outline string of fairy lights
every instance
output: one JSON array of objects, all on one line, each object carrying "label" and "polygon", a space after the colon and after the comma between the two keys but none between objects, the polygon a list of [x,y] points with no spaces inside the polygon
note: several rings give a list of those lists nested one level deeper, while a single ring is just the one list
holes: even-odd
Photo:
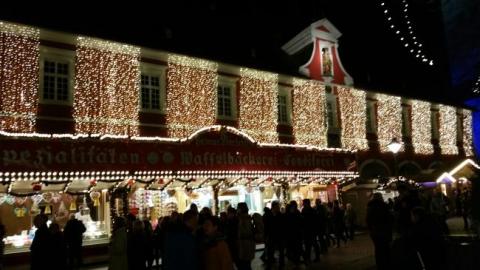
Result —
[{"label": "string of fairy lights", "polygon": [[402,139],[402,115],[401,98],[396,96],[392,96],[384,94],[377,94],[377,109],[378,129],[377,133],[381,151],[385,152],[389,151],[387,145],[391,142],[392,138]]},{"label": "string of fairy lights", "polygon": [[412,106],[412,142],[414,149],[415,153],[422,154],[432,154],[434,150],[431,141],[432,136],[431,127],[431,104],[427,102],[423,101],[416,100],[412,100],[411,104]]},{"label": "string of fairy lights", "polygon": [[138,134],[139,88],[140,66],[139,62],[140,48],[86,37],[78,37],[77,41],[75,69],[75,84],[73,114],[75,121],[75,133],[93,133],[134,136]]},{"label": "string of fairy lights", "polygon": [[352,88],[342,87],[337,87],[338,95],[338,100],[340,108],[341,126],[342,131],[341,138],[343,148],[351,149],[364,150],[368,149],[368,142],[366,138],[366,110],[357,108],[366,108],[366,92],[357,90]]},{"label": "string of fairy lights", "polygon": [[240,68],[240,82],[239,113],[238,118],[239,124],[239,128],[260,142],[271,143],[278,143],[277,124],[278,110],[277,106],[278,82],[278,75],[246,68]]},{"label": "string of fairy lights", "polygon": [[454,135],[457,134],[457,116],[455,107],[444,105],[439,105],[440,120],[439,135],[439,143],[441,150],[441,154],[454,155],[458,154],[457,140],[457,136]]},{"label": "string of fairy lights", "polygon": [[379,3],[384,15],[386,22],[389,26],[390,29],[396,36],[403,45],[406,50],[413,56],[418,59],[423,63],[433,66],[434,62],[432,58],[427,56],[424,50],[424,46],[417,36],[416,31],[414,25],[410,19],[409,14],[409,5],[406,0],[402,0],[400,4],[400,10],[399,19],[403,21],[397,24],[396,25],[394,15],[391,8],[390,9],[386,0],[380,0]]},{"label": "string of fairy lights", "polygon": [[479,75],[474,85],[472,91],[474,92],[472,93],[479,94],[480,92],[480,75]]},{"label": "string of fairy lights", "polygon": [[181,56],[171,54],[168,58],[168,80],[166,117],[169,137],[178,138],[182,138],[187,137],[200,128],[214,124],[216,119],[216,108],[218,76],[217,70],[219,65],[209,61]]},{"label": "string of fairy lights", "polygon": [[325,107],[326,101],[325,90],[325,86],[318,82],[294,78],[293,83],[293,121],[292,125],[295,142],[298,144],[312,145],[320,147],[327,147],[327,130],[325,122]]},{"label": "string of fairy lights", "polygon": [[39,81],[38,82],[39,66],[39,41],[40,33],[38,29],[8,23],[0,22],[0,93],[0,126],[2,130],[13,132],[33,132],[35,128],[37,109]]},{"label": "string of fairy lights", "polygon": [[464,109],[463,112],[463,146],[465,153],[467,157],[473,156],[473,152],[472,123],[472,111]]}]

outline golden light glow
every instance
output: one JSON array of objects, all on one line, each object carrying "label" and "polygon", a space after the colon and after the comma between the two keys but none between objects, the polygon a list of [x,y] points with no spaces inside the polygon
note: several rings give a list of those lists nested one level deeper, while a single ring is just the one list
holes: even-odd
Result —
[{"label": "golden light glow", "polygon": [[458,148],[456,144],[457,140],[457,123],[456,119],[457,117],[455,108],[451,106],[439,105],[440,120],[439,135],[439,143],[441,150],[441,154],[458,154]]},{"label": "golden light glow", "polygon": [[380,149],[383,153],[388,151],[387,145],[392,141],[392,138],[396,138],[401,141],[402,135],[402,126],[401,99],[400,97],[382,94],[377,94],[377,109],[378,131],[377,130],[378,137],[378,141],[380,145]]},{"label": "golden light glow", "polygon": [[240,70],[241,76],[240,80],[239,113],[239,128],[254,138],[257,142],[274,143],[278,142],[278,135],[276,130],[277,124],[278,75],[244,68]]},{"label": "golden light glow", "polygon": [[138,81],[140,76],[139,61],[140,49],[130,46],[91,38],[77,37],[76,66],[73,116],[75,120],[75,127],[76,133],[92,133],[133,136],[138,135],[139,85]]},{"label": "golden light glow", "polygon": [[14,132],[29,133],[34,131],[37,108],[38,97],[39,51],[39,30],[32,28],[8,23],[0,22],[0,126],[0,130],[10,132]]},{"label": "golden light glow", "polygon": [[312,145],[319,147],[327,147],[327,130],[325,120],[325,105],[326,101],[325,92],[325,86],[315,81],[309,80],[309,81],[294,78],[293,83],[293,136],[294,134],[296,144]]},{"label": "golden light glow", "polygon": [[464,109],[463,112],[463,146],[466,156],[473,156],[473,152],[472,131],[472,112],[469,110]]},{"label": "golden light glow", "polygon": [[414,149],[415,153],[424,154],[433,154],[433,146],[431,142],[432,135],[431,132],[431,105],[429,102],[414,100],[412,100],[412,142]]},{"label": "golden light glow", "polygon": [[366,92],[344,87],[337,87],[340,110],[342,133],[341,141],[344,148],[362,150],[368,149],[368,143],[366,137]]},{"label": "golden light glow", "polygon": [[218,77],[217,70],[218,66],[216,63],[203,60],[174,55],[170,55],[168,59],[168,70],[167,77],[168,83],[167,92],[166,109],[167,113],[166,117],[169,137],[178,138],[186,138],[197,130],[215,123],[216,119],[216,106]]}]

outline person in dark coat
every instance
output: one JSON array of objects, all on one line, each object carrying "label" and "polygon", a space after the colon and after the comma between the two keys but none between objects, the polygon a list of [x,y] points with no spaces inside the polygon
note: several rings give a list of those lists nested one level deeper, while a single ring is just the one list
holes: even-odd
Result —
[{"label": "person in dark coat", "polygon": [[116,216],[114,219],[110,244],[109,245],[109,261],[108,270],[128,270],[127,242],[127,238],[126,223],[125,218]]},{"label": "person in dark coat", "polygon": [[80,220],[76,219],[74,214],[71,214],[70,218],[66,224],[64,228],[64,234],[67,246],[68,258],[67,260],[69,269],[77,269],[81,267],[82,263],[82,250],[83,234],[86,230],[85,226]]},{"label": "person in dark coat", "polygon": [[274,257],[275,251],[278,251],[279,257],[279,269],[283,269],[285,266],[285,218],[284,214],[280,210],[280,205],[278,201],[273,201],[271,208],[271,212],[265,216],[265,236],[267,252],[266,259],[267,259],[266,268],[267,270],[272,268],[275,259]]},{"label": "person in dark coat", "polygon": [[238,221],[237,244],[238,250],[237,257],[238,261],[236,263],[238,270],[251,270],[251,263],[255,256],[255,250],[256,246],[255,241],[255,229],[251,217],[248,213],[249,210],[247,204],[243,202],[238,203]]},{"label": "person in dark coat", "polygon": [[143,221],[144,225],[145,243],[145,254],[147,269],[152,269],[154,258],[154,242],[153,231],[152,226],[149,220],[145,220]]},{"label": "person in dark coat", "polygon": [[287,245],[287,256],[297,267],[300,263],[300,257],[303,252],[302,246],[303,232],[302,216],[298,209],[297,202],[292,200],[287,207],[286,220],[286,232],[288,232],[286,237]]},{"label": "person in dark coat", "polygon": [[[3,241],[0,241],[0,270],[3,270],[3,258],[4,254],[5,244]],[[6,231],[5,227],[2,222],[1,217],[0,216],[0,239],[4,239],[6,235]]]},{"label": "person in dark coat", "polygon": [[183,214],[183,220],[179,222],[175,222],[176,218],[172,218],[172,224],[169,225],[165,236],[164,247],[164,251],[162,265],[162,270],[195,270],[199,269],[199,262],[198,245],[195,233],[197,229],[198,220],[198,216],[194,211],[188,210]]},{"label": "person in dark coat", "polygon": [[304,256],[303,256],[306,264],[310,263],[311,259],[311,252],[313,246],[315,255],[314,261],[319,261],[320,257],[320,250],[317,242],[315,238],[317,228],[314,226],[316,225],[315,220],[316,222],[315,210],[311,207],[311,203],[309,199],[303,199],[303,208],[301,213],[303,220],[303,238],[305,249]]},{"label": "person in dark coat", "polygon": [[55,258],[49,262],[50,267],[47,269],[58,270],[62,270],[66,269],[67,265],[66,257],[67,245],[65,241],[64,235],[60,228],[59,223],[52,223],[49,228],[50,234],[50,242],[51,250],[48,251],[52,253],[50,254],[55,254]]},{"label": "person in dark coat", "polygon": [[335,199],[332,213],[332,217],[333,227],[337,244],[335,245],[340,248],[340,240],[343,240],[346,245],[347,240],[345,234],[345,213],[343,209],[341,208],[338,200],[336,200]]},{"label": "person in dark coat", "polygon": [[232,259],[224,236],[218,229],[220,222],[219,218],[215,216],[211,215],[209,216],[204,216],[204,222],[201,229],[203,231],[200,246],[201,246],[200,250],[202,270],[233,270],[234,268]]},{"label": "person in dark coat", "polygon": [[434,269],[438,270],[447,269],[448,264],[446,260],[447,256],[446,248],[446,244],[440,227],[430,215],[428,215],[425,209],[421,207],[414,207],[411,212],[412,226],[407,237],[407,248],[408,250],[407,257],[410,261],[407,269]]},{"label": "person in dark coat", "polygon": [[238,248],[237,244],[238,240],[237,238],[238,230],[238,220],[236,208],[230,207],[227,210],[227,217],[225,229],[225,234],[227,238],[227,244],[229,248],[233,261],[236,263],[238,262]]},{"label": "person in dark coat", "polygon": [[147,242],[144,229],[144,223],[139,220],[135,220],[133,224],[132,232],[128,233],[128,241],[127,248],[129,268],[131,270],[146,270],[147,252],[146,248],[147,246]]},{"label": "person in dark coat", "polygon": [[379,270],[389,269],[390,263],[390,247],[392,239],[392,220],[393,218],[389,210],[388,206],[384,201],[380,193],[374,193],[372,200],[367,204],[367,212],[366,223],[372,240],[374,245],[375,253],[375,257],[377,268]]},{"label": "person in dark coat", "polygon": [[345,232],[348,239],[353,240],[355,235],[356,219],[356,213],[350,203],[349,202],[346,206],[345,215]]},{"label": "person in dark coat", "polygon": [[50,251],[51,245],[50,246],[51,239],[51,235],[49,230],[47,226],[48,217],[44,214],[40,214],[35,217],[33,222],[35,227],[37,228],[34,238],[30,247],[31,266],[31,270],[42,270],[50,268],[50,262],[49,258],[51,257]]},{"label": "person in dark coat", "polygon": [[327,234],[327,210],[320,199],[316,199],[315,204],[315,221],[316,233],[316,237],[320,245],[320,249],[322,253],[327,253],[328,251],[327,238],[326,232]]}]

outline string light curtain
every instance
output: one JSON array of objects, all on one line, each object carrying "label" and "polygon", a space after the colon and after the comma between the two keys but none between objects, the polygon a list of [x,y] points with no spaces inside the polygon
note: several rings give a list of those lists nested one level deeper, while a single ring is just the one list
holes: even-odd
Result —
[{"label": "string light curtain", "polygon": [[2,22],[0,22],[0,130],[9,132],[30,133],[35,131],[35,122],[37,110],[39,77],[39,42],[40,32],[38,29]]},{"label": "string light curtain", "polygon": [[402,136],[402,115],[401,98],[396,96],[392,96],[383,94],[377,94],[377,112],[378,128],[377,132],[378,136],[378,141],[380,145],[380,149],[383,153],[388,151],[387,145],[391,143],[392,139],[395,138],[401,140]]},{"label": "string light curtain", "polygon": [[73,116],[75,120],[75,129],[77,133],[106,134],[134,136],[138,135],[139,89],[139,61],[140,49],[136,47],[84,37],[78,37],[76,53],[76,68]]},{"label": "string light curtain", "polygon": [[317,82],[293,78],[293,134],[295,138],[296,144],[310,145],[320,147],[327,147],[327,131],[325,121],[325,105],[326,101],[325,90],[325,86]]},{"label": "string light curtain", "polygon": [[412,100],[412,142],[414,149],[415,153],[422,154],[432,154],[434,150],[431,141],[432,136],[431,129],[431,105],[429,102],[414,100]]},{"label": "string light curtain", "polygon": [[278,143],[278,135],[276,130],[278,114],[277,102],[278,88],[278,75],[245,68],[240,69],[241,76],[240,80],[239,115],[239,128],[251,136],[256,140],[263,143]]},{"label": "string light curtain", "polygon": [[167,76],[168,80],[167,95],[167,115],[166,117],[169,137],[178,138],[183,138],[187,137],[199,129],[211,125],[215,124],[216,116],[216,108],[218,77],[217,72],[218,64],[213,62],[183,56],[169,55],[168,60],[168,71]]},{"label": "string light curtain", "polygon": [[463,112],[463,146],[466,156],[473,156],[473,152],[472,131],[472,112],[469,110],[464,109]]},{"label": "string light curtain", "polygon": [[454,155],[458,153],[458,148],[456,144],[457,142],[457,123],[456,119],[457,115],[456,110],[453,106],[439,105],[439,111],[440,115],[439,142],[442,154]]},{"label": "string light curtain", "polygon": [[342,142],[342,147],[353,150],[363,150],[368,149],[368,142],[366,138],[366,92],[344,87],[337,87],[340,111],[342,134],[341,140]]}]

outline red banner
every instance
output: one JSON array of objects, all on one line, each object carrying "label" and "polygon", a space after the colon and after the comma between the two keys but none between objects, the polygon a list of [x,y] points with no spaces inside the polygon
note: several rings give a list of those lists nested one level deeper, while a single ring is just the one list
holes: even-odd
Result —
[{"label": "red banner", "polygon": [[238,170],[251,171],[255,170],[288,171],[347,171],[349,165],[356,159],[353,153],[344,151],[310,150],[306,148],[275,146],[263,146],[252,142],[245,137],[222,130],[204,132],[192,139],[184,142],[170,142],[126,140],[75,139],[15,139],[6,137],[0,138],[0,152],[2,156],[1,171],[75,171],[138,170],[173,171],[184,170]]}]

